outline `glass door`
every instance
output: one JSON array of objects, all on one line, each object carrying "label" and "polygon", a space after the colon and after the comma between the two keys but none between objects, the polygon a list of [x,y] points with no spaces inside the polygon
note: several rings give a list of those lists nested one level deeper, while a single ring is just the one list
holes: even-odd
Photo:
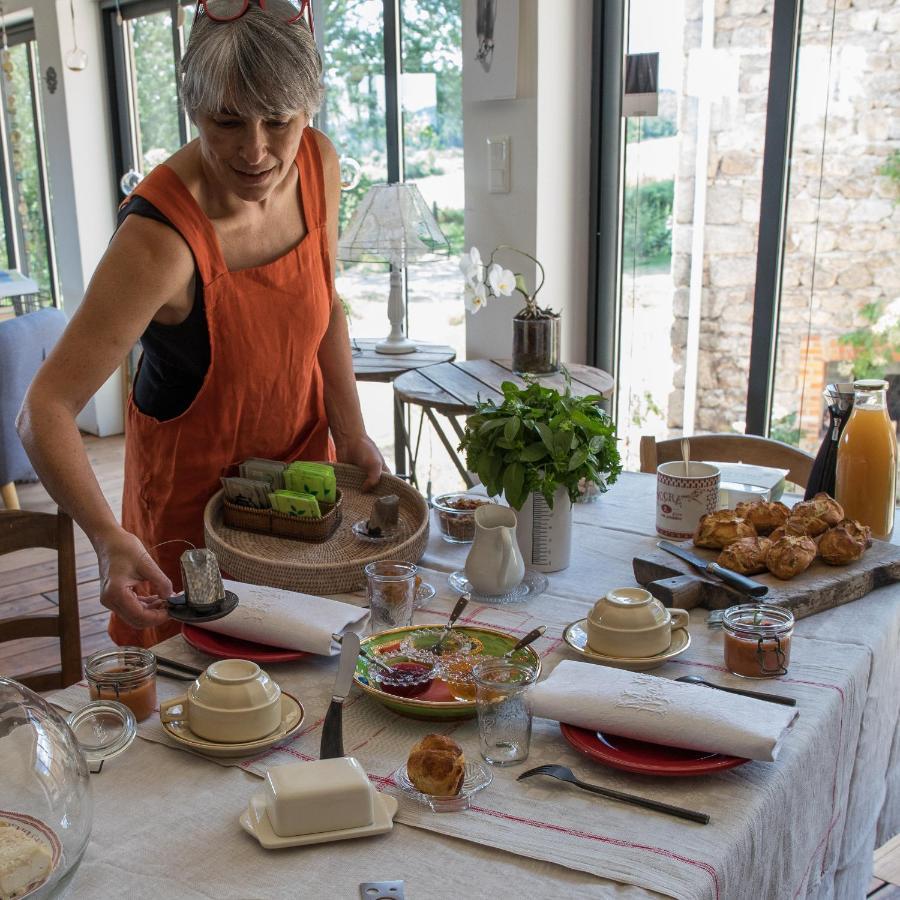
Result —
[{"label": "glass door", "polygon": [[900,118],[900,73],[890,62],[885,29],[893,13],[873,0],[859,0],[850,8],[832,0],[803,7],[789,186],[774,389],[770,434],[813,453],[823,435],[823,388],[827,383],[864,378],[886,378],[890,386],[889,412],[895,421],[900,420],[900,191],[900,153],[896,123]]}]

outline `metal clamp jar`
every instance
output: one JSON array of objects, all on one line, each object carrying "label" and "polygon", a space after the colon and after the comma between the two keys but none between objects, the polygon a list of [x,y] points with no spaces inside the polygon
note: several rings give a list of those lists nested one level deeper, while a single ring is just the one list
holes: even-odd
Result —
[{"label": "metal clamp jar", "polygon": [[157,707],[156,674],[157,668],[155,655],[148,650],[137,647],[120,647],[96,652],[85,661],[85,671],[91,698],[95,700],[115,700],[121,702],[131,710],[138,722],[150,717]]},{"label": "metal clamp jar", "polygon": [[787,673],[790,657],[791,640],[794,624],[794,616],[788,609],[768,604],[744,604],[731,607],[723,614],[724,644],[724,661],[729,671],[738,676],[750,678],[764,678],[777,677]]}]

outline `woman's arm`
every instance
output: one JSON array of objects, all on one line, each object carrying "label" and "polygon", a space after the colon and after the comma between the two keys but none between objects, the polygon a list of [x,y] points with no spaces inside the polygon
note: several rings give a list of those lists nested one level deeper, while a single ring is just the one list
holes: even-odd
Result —
[{"label": "woman's arm", "polygon": [[340,300],[334,287],[334,266],[337,250],[340,191],[339,163],[334,147],[324,135],[315,130],[315,135],[323,162],[330,257],[331,261],[332,300],[330,322],[319,349],[318,357],[325,384],[325,402],[329,425],[339,461],[355,464],[366,471],[367,477],[362,489],[367,490],[374,486],[387,468],[380,452],[365,430],[354,376],[347,323]]},{"label": "woman's arm", "polygon": [[[69,513],[88,535],[98,555],[102,585],[101,602],[136,628],[162,624],[168,618],[162,602],[172,594],[171,584],[136,537],[123,529],[107,503],[87,459],[75,418],[129,352],[151,320],[160,313],[167,321],[191,306],[194,272],[193,260],[186,244],[172,229],[163,224],[133,214],[122,224],[97,268],[82,303],[51,354],[38,371],[26,395],[17,423],[20,437],[43,484],[60,507]],[[135,587],[148,580],[157,599],[141,600]]]}]

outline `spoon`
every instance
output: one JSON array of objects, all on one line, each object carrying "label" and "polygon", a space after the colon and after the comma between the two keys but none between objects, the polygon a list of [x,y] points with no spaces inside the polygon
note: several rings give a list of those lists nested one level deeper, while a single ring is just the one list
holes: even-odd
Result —
[{"label": "spoon", "polygon": [[797,701],[793,698],[770,694],[762,692],[756,692],[722,686],[708,682],[698,675],[686,675],[674,679],[680,682],[706,686],[714,689],[788,706],[796,706]]},{"label": "spoon", "polygon": [[542,765],[521,774],[517,777],[517,781],[536,775],[545,775],[573,784],[582,789],[612,799],[703,824],[708,824],[710,818],[708,814],[697,812],[646,798],[637,795],[629,794],[583,782],[575,776],[571,769],[560,765]]},{"label": "spoon", "polygon": [[532,630],[523,637],[512,647],[504,654],[503,658],[509,657],[519,650],[520,650],[532,643],[545,633],[547,627],[543,625]]},{"label": "spoon", "polygon": [[684,475],[689,477],[690,471],[689,467],[690,457],[690,443],[688,438],[681,438],[681,449],[684,468]]},{"label": "spoon", "polygon": [[376,658],[365,648],[361,647],[359,653],[360,656],[366,660],[369,664],[373,665],[388,675],[393,675],[394,673],[391,667]]},{"label": "spoon", "polygon": [[471,597],[470,593],[466,592],[459,599],[451,612],[446,625],[435,643],[430,649],[433,654],[437,655],[442,644],[450,633],[452,626],[462,613],[467,605]]}]

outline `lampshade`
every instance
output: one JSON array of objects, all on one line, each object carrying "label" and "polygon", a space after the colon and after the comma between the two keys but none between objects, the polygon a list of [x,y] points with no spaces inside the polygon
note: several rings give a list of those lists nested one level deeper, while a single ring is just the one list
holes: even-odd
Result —
[{"label": "lampshade", "polygon": [[339,241],[338,256],[343,261],[365,261],[375,257],[391,262],[396,268],[412,263],[430,262],[449,256],[449,244],[416,185],[409,183],[373,184],[354,212]]}]

